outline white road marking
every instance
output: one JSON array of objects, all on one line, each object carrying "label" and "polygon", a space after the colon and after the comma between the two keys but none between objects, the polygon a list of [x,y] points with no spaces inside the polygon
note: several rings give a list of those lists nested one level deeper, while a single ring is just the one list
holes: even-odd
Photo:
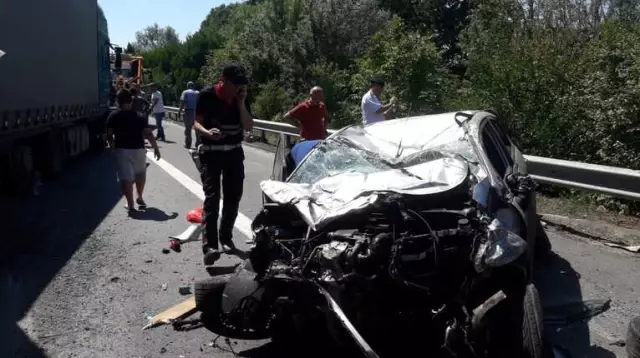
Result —
[{"label": "white road marking", "polygon": [[[163,158],[159,160],[155,160],[154,155],[152,151],[147,151],[147,157],[152,162],[157,165],[178,182],[202,201],[205,199],[201,184],[195,181],[175,167]],[[251,220],[243,214],[239,212],[235,224],[235,228],[243,234],[246,238],[250,239],[253,237],[251,229]],[[222,200],[220,204],[220,209],[222,209]]]}]

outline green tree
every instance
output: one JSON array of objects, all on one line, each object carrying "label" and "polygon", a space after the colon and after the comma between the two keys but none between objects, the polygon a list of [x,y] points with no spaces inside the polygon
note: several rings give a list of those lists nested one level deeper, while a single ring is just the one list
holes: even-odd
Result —
[{"label": "green tree", "polygon": [[141,51],[148,51],[154,49],[163,48],[163,47],[175,45],[180,43],[178,35],[173,28],[169,26],[162,28],[156,23],[135,33],[136,41],[133,45],[135,48]]}]

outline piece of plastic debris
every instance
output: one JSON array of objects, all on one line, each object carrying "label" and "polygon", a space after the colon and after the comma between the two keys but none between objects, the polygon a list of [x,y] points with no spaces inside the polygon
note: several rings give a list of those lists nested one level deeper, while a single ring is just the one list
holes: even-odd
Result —
[{"label": "piece of plastic debris", "polygon": [[162,287],[163,290],[167,290],[168,286],[166,283],[163,283],[161,287]]},{"label": "piece of plastic debris", "polygon": [[163,254],[169,254],[170,252],[170,250],[166,248],[163,248],[162,251]]},{"label": "piece of plastic debris", "polygon": [[191,293],[191,286],[188,285],[184,285],[179,287],[179,293],[183,295],[186,295]]}]

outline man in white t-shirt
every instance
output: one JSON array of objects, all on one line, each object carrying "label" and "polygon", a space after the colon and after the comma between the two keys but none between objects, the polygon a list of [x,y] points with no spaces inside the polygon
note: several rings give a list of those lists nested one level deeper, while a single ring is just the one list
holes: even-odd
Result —
[{"label": "man in white t-shirt", "polygon": [[383,80],[379,78],[372,78],[370,81],[370,90],[362,97],[361,106],[363,121],[365,125],[386,120],[395,106],[396,98],[392,97],[389,103],[384,106],[379,99],[384,89],[385,84]]},{"label": "man in white t-shirt", "polygon": [[159,91],[159,87],[156,83],[151,86],[152,91],[151,100],[151,106],[156,122],[157,130],[156,139],[159,140],[166,141],[164,130],[162,126],[162,122],[165,116],[165,112],[162,93]]},{"label": "man in white t-shirt", "polygon": [[[178,116],[182,117],[185,130],[185,148],[190,149],[192,141],[192,131],[195,121],[195,111],[199,93],[199,91],[195,90],[195,85],[191,80],[187,84],[187,89],[183,91],[180,97],[180,103],[178,112]],[[196,140],[195,147],[197,148],[200,143],[200,135],[196,130]]]}]

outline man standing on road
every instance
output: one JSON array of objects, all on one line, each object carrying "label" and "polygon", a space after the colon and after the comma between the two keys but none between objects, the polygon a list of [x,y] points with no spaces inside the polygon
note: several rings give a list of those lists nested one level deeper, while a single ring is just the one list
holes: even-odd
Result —
[{"label": "man standing on road", "polygon": [[[235,246],[232,240],[233,230],[243,191],[244,169],[244,153],[241,143],[244,137],[244,131],[250,131],[253,127],[253,119],[246,103],[248,81],[244,67],[236,63],[231,63],[224,68],[221,79],[216,85],[205,88],[200,93],[197,100],[195,129],[201,136],[201,144],[199,151],[201,166],[201,176],[205,198],[203,208],[203,218],[204,230],[202,239],[205,265],[212,265],[220,256],[218,240],[224,251],[235,251]],[[219,232],[217,224],[221,194],[220,181],[222,176],[223,206]]]},{"label": "man standing on road", "polygon": [[[190,149],[192,141],[192,131],[195,121],[195,112],[199,91],[195,90],[193,82],[189,81],[187,84],[187,89],[182,92],[180,99],[180,103],[178,115],[182,116],[185,129],[185,148]],[[196,130],[196,141],[195,145],[196,149],[200,143],[200,135]]]},{"label": "man standing on road", "polygon": [[372,78],[370,81],[370,90],[362,97],[361,106],[362,115],[364,125],[368,124],[383,121],[389,118],[390,113],[395,106],[396,98],[393,96],[388,104],[384,105],[380,102],[380,97],[384,89],[385,84],[383,80],[379,78]]},{"label": "man standing on road", "polygon": [[284,120],[300,129],[300,136],[301,140],[314,140],[325,139],[327,136],[328,112],[323,102],[324,98],[322,88],[316,86],[311,89],[309,98],[301,103],[284,115]]},{"label": "man standing on road", "polygon": [[134,211],[133,188],[134,182],[137,192],[136,203],[142,208],[147,207],[142,197],[146,180],[146,159],[145,138],[148,139],[154,149],[155,160],[160,160],[160,152],[154,137],[148,124],[148,117],[140,117],[133,108],[133,98],[129,90],[122,89],[117,93],[118,109],[108,115],[106,126],[107,130],[107,141],[116,154],[118,169],[118,179],[121,184],[123,193],[127,202],[126,209],[130,212]]},{"label": "man standing on road", "polygon": [[164,130],[162,124],[162,122],[165,116],[165,110],[163,100],[163,96],[159,89],[159,87],[156,83],[151,86],[152,90],[151,101],[152,110],[156,121],[157,130],[156,139],[166,141]]}]

